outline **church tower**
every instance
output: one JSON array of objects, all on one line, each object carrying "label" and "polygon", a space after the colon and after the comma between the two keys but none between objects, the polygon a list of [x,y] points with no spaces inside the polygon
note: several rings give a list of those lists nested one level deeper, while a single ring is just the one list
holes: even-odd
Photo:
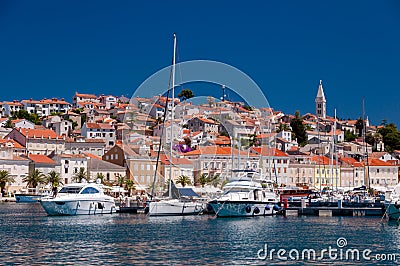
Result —
[{"label": "church tower", "polygon": [[316,98],[315,100],[316,104],[316,116],[319,118],[326,118],[326,100],[323,89],[322,84],[322,80],[320,80],[320,81]]}]

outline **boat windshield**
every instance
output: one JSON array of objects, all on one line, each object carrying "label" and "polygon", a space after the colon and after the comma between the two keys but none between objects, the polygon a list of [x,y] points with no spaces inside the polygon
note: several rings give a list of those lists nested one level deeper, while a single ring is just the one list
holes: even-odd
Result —
[{"label": "boat windshield", "polygon": [[64,187],[57,193],[63,193],[74,194],[78,194],[80,191],[82,187]]}]

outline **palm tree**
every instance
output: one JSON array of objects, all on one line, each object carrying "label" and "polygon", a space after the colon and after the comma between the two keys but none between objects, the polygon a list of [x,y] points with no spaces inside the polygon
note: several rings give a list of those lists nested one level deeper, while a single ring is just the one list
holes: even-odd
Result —
[{"label": "palm tree", "polygon": [[99,178],[100,179],[102,184],[104,184],[104,175],[101,173],[97,173],[96,178],[96,182]]},{"label": "palm tree", "polygon": [[208,182],[207,174],[203,173],[198,180],[198,181],[201,185],[203,188]]},{"label": "palm tree", "polygon": [[210,184],[215,187],[216,187],[221,183],[221,179],[219,175],[212,175],[214,176],[210,176],[209,180],[209,184]]},{"label": "palm tree", "polygon": [[7,170],[1,170],[0,173],[0,193],[2,193],[2,195],[5,195],[5,188],[7,183],[11,182],[15,182],[15,181],[12,176],[11,176]]},{"label": "palm tree", "polygon": [[52,190],[54,197],[57,193],[57,187],[63,184],[62,179],[60,176],[60,174],[55,171],[52,171],[48,173],[46,177],[46,182],[51,185]]},{"label": "palm tree", "polygon": [[182,175],[180,176],[179,176],[176,182],[177,184],[181,184],[183,188],[184,187],[186,186],[184,185],[190,185],[191,183],[190,178],[188,176]]},{"label": "palm tree", "polygon": [[128,195],[131,196],[131,193],[132,189],[135,189],[135,185],[133,180],[129,179],[125,180],[125,187],[128,191]]},{"label": "palm tree", "polygon": [[72,176],[74,182],[78,182],[79,183],[83,181],[85,179],[86,181],[87,177],[87,174],[84,167],[80,167],[78,172],[74,174],[73,178]]},{"label": "palm tree", "polygon": [[37,188],[39,184],[42,184],[46,182],[45,177],[45,176],[42,172],[37,169],[35,169],[35,170],[26,176],[22,181],[27,183],[27,186],[33,188]]},{"label": "palm tree", "polygon": [[121,187],[122,187],[125,182],[126,178],[126,176],[124,176],[118,175],[118,178],[116,184]]}]

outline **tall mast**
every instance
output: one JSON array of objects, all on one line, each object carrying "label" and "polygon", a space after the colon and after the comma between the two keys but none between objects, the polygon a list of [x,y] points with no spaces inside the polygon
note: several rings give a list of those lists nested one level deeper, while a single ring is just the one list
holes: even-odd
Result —
[{"label": "tall mast", "polygon": [[[336,190],[337,192],[338,182],[338,158],[337,149],[335,149],[335,144],[334,142],[334,147],[333,151],[335,152],[336,150],[335,157],[336,161],[335,170],[336,186]],[[336,126],[337,128],[336,119],[336,107],[334,110],[334,126],[335,132],[334,136],[336,137]],[[334,140],[335,142],[335,139]]]},{"label": "tall mast", "polygon": [[[173,39],[174,37],[173,52],[172,73],[172,86],[171,90],[172,94],[171,100],[172,100],[171,115],[171,119],[170,140],[170,164],[169,183],[169,197],[172,198],[172,173],[173,153],[173,129],[174,109],[174,96],[175,78],[175,74],[176,54],[176,35],[174,32]],[[168,107],[168,103],[166,103],[167,105]]]}]

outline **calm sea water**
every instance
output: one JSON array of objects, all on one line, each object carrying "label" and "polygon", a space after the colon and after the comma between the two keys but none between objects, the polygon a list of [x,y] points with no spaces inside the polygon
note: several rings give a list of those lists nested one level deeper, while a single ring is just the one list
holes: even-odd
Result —
[{"label": "calm sea water", "polygon": [[[273,249],[284,249],[286,257],[291,249],[315,249],[319,255],[321,249],[336,248],[339,255],[338,238],[345,238],[347,245],[340,244],[342,250],[353,249],[364,250],[369,248],[372,252],[369,257],[376,254],[397,254],[397,261],[369,261],[368,264],[397,264],[400,259],[400,227],[398,223],[387,222],[375,217],[266,217],[223,219],[210,216],[174,217],[149,217],[145,215],[119,214],[96,216],[54,217],[47,216],[39,204],[0,203],[0,265],[10,264],[37,265],[51,264],[70,265],[129,265],[152,264],[176,264],[193,265],[216,264],[234,265],[253,264],[312,264],[316,265],[327,264],[355,264],[356,260],[330,259],[326,256],[321,260],[293,260],[285,261],[278,259],[275,252],[272,257],[263,258],[266,245],[268,254]],[[291,253],[293,257],[297,253]]]}]

